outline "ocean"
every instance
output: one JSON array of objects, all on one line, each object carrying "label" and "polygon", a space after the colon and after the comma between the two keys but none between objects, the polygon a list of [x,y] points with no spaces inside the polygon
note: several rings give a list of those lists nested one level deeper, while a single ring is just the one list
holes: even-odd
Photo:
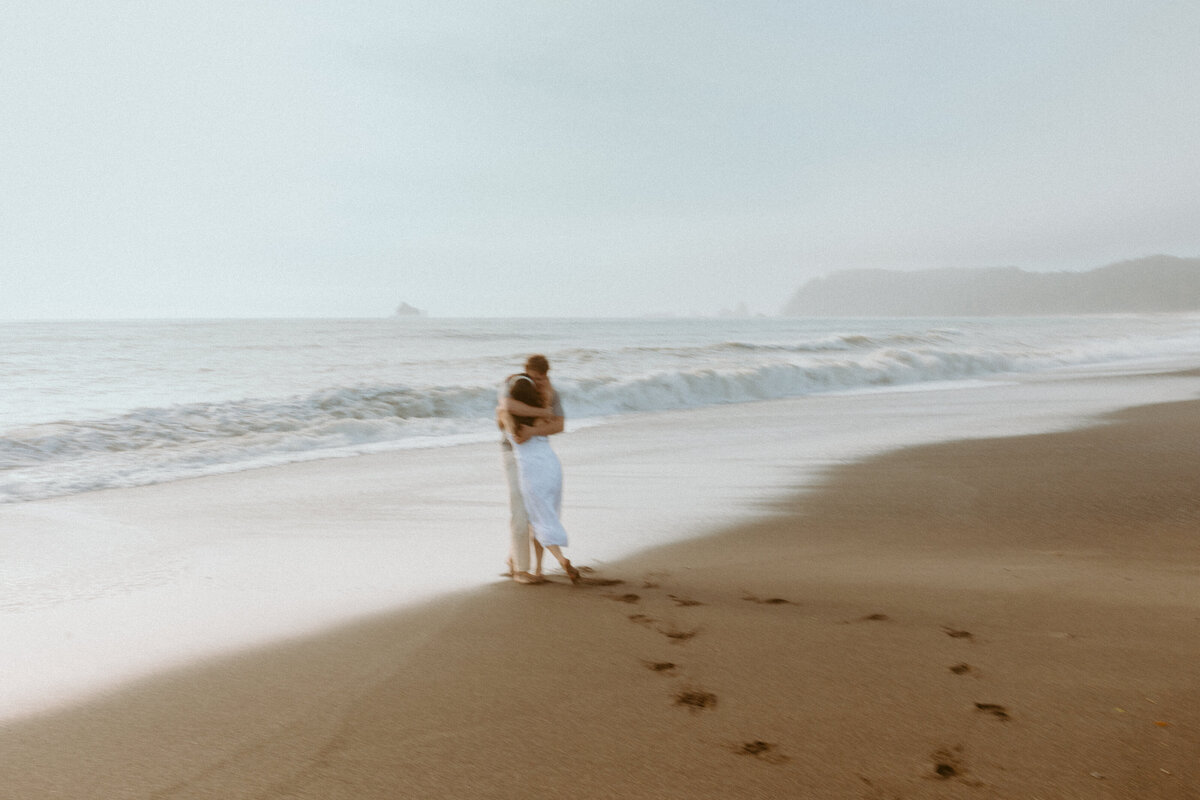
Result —
[{"label": "ocean", "polygon": [[149,484],[291,462],[408,448],[425,448],[488,440],[496,436],[492,416],[497,384],[534,352],[546,354],[572,426],[602,424],[625,415],[836,392],[865,392],[887,387],[933,388],[1068,366],[1146,362],[1200,353],[1200,315],[1031,318],[878,319],[364,319],[0,322],[0,503],[11,503],[117,487]]}]

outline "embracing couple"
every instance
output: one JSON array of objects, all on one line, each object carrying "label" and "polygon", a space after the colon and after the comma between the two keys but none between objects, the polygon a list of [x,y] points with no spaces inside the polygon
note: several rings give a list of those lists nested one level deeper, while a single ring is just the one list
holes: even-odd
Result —
[{"label": "embracing couple", "polygon": [[[562,553],[561,548],[567,544],[567,534],[560,521],[563,479],[561,465],[547,438],[564,430],[564,414],[559,396],[548,378],[549,364],[543,355],[533,355],[527,359],[523,372],[508,377],[500,388],[496,415],[498,425],[504,433],[501,443],[503,460],[510,494],[510,521],[511,545],[508,566],[512,578],[519,583],[530,584],[543,582],[542,563],[544,551],[549,550],[574,584],[580,582],[580,573]],[[536,554],[535,572],[530,572],[530,543]]]}]

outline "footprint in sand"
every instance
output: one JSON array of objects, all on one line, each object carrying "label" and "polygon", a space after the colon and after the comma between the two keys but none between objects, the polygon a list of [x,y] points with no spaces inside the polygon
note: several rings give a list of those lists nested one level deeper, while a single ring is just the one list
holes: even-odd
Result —
[{"label": "footprint in sand", "polygon": [[677,666],[674,662],[654,661],[643,660],[642,663],[647,669],[660,674],[672,676],[677,673]]},{"label": "footprint in sand", "polygon": [[962,778],[967,773],[962,761],[962,746],[956,746],[952,748],[945,748],[935,751],[931,757],[934,763],[934,774],[938,779],[947,780],[954,778]]},{"label": "footprint in sand", "polygon": [[675,697],[675,705],[681,705],[689,708],[690,711],[696,711],[713,708],[717,702],[717,697],[713,693],[698,689],[686,689],[677,693]]},{"label": "footprint in sand", "polygon": [[743,598],[744,600],[760,604],[776,605],[794,604],[790,601],[779,597],[774,597],[763,599],[749,593],[744,593]]},{"label": "footprint in sand", "polygon": [[648,589],[652,589],[659,588],[663,579],[670,576],[668,572],[653,572],[645,575],[643,579],[643,588]]},{"label": "footprint in sand", "polygon": [[705,605],[702,602],[687,598],[680,597],[673,594],[669,594],[668,597],[675,602],[676,605],[681,607],[688,606],[694,606]]},{"label": "footprint in sand", "polygon": [[1007,709],[1002,705],[991,703],[982,703],[976,702],[975,707],[978,711],[992,715],[1002,721],[1007,721],[1011,718]]},{"label": "footprint in sand", "polygon": [[654,623],[657,620],[645,614],[638,613],[636,614],[629,615],[628,619],[636,623],[647,625]]},{"label": "footprint in sand", "polygon": [[631,593],[629,593],[622,595],[609,595],[610,599],[620,602],[628,603],[632,604],[637,602],[641,599],[639,595]]},{"label": "footprint in sand", "polygon": [[862,617],[859,621],[890,621],[891,618],[887,615],[882,613],[875,613]]},{"label": "footprint in sand", "polygon": [[675,642],[683,642],[691,639],[699,632],[699,628],[685,631],[675,628],[671,628],[667,630],[659,629],[660,633]]},{"label": "footprint in sand", "polygon": [[602,586],[606,587],[620,585],[625,583],[623,579],[607,578],[600,577],[594,567],[577,565],[577,571],[582,574],[578,582],[583,585],[594,586]]},{"label": "footprint in sand", "polygon": [[733,751],[740,755],[750,756],[762,761],[773,764],[780,764],[788,761],[788,757],[778,752],[777,746],[771,743],[759,740],[732,745]]},{"label": "footprint in sand", "polygon": [[949,670],[956,675],[960,675],[972,673],[975,671],[973,667],[966,663],[960,663],[949,667]]},{"label": "footprint in sand", "polygon": [[969,631],[955,629],[947,626],[943,626],[942,629],[944,633],[952,638],[963,639],[970,641],[974,641],[974,635]]},{"label": "footprint in sand", "polygon": [[611,579],[587,577],[581,578],[581,583],[585,585],[600,586],[614,586],[624,584],[625,581],[618,579]]}]

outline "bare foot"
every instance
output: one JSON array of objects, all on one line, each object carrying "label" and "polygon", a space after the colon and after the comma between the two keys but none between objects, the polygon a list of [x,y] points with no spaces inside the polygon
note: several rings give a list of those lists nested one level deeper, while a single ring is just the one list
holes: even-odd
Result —
[{"label": "bare foot", "polygon": [[528,572],[518,572],[513,575],[514,582],[527,585],[538,584],[544,582],[544,578],[539,575],[533,575]]}]

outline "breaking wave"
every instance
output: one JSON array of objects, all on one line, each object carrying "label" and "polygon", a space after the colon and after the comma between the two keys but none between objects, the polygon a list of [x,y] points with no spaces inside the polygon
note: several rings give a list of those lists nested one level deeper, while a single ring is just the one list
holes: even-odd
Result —
[{"label": "breaking wave", "polygon": [[[98,489],[152,483],[282,463],[410,447],[442,446],[494,438],[495,385],[474,381],[444,385],[416,382],[331,388],[292,396],[142,408],[98,419],[57,420],[6,430],[0,438],[0,502],[12,502]],[[1196,332],[1156,339],[1075,337],[1067,344],[1038,343],[1038,337],[980,340],[948,326],[931,329],[853,333],[823,331],[781,342],[728,339],[711,342],[672,342],[670,346],[646,346],[631,342],[611,347],[565,346],[553,352],[555,379],[573,424],[622,415],[951,380],[976,379],[1008,372],[1197,351]]]}]

